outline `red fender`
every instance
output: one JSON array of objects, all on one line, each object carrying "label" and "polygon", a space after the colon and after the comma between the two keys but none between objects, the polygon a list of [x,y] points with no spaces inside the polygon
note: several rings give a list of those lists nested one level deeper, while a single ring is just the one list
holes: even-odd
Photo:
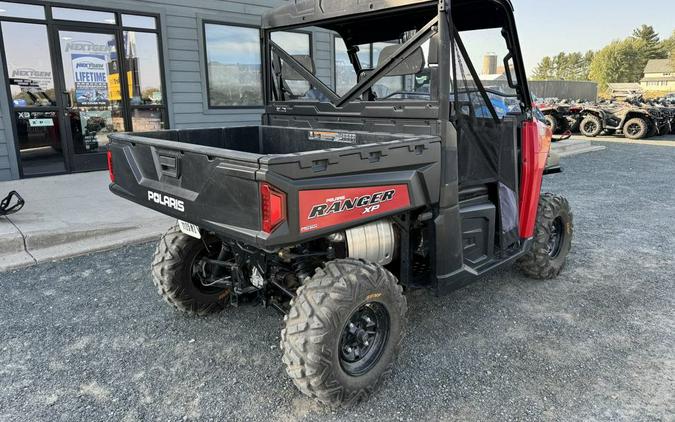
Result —
[{"label": "red fender", "polygon": [[520,237],[524,239],[533,237],[537,214],[543,175],[551,145],[552,131],[547,125],[537,120],[525,121],[522,128],[522,140],[521,144],[522,166],[519,214],[519,225]]}]

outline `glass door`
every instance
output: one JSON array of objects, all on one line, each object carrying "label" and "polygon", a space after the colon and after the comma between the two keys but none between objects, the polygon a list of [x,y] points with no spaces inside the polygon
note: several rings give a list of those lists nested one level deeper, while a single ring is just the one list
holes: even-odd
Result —
[{"label": "glass door", "polygon": [[64,149],[62,128],[55,85],[55,75],[47,28],[46,24],[3,21],[1,25],[6,61],[6,68],[12,103],[12,120],[15,126],[17,150],[22,177],[27,177],[62,173],[67,170]]},{"label": "glass door", "polygon": [[126,75],[120,71],[121,65],[119,51],[118,31],[110,30],[95,31],[60,28],[58,32],[58,41],[62,66],[62,96],[66,133],[72,171],[99,170],[105,165],[105,154],[109,133],[126,130],[124,105],[129,94],[122,89],[126,85]]}]

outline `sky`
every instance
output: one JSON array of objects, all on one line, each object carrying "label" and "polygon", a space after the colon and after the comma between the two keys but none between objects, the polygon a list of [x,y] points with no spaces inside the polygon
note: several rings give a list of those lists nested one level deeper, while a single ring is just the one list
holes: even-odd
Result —
[{"label": "sky", "polygon": [[513,0],[520,41],[528,74],[544,56],[551,56],[563,51],[568,52],[594,50],[598,50],[613,40],[627,38],[634,29],[642,24],[652,25],[663,38],[669,37],[675,29],[675,0]]}]

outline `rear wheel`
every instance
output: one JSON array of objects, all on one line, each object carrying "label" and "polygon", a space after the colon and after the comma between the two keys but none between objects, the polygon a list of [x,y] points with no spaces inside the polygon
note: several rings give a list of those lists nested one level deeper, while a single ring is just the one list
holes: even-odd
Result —
[{"label": "rear wheel", "polygon": [[208,277],[203,258],[217,259],[221,251],[221,243],[216,239],[197,239],[183,233],[177,226],[170,229],[160,240],[153,258],[152,273],[154,283],[160,295],[170,304],[182,312],[198,315],[205,315],[223,310],[229,303],[229,289],[215,285]]},{"label": "rear wheel", "polygon": [[381,266],[351,259],[329,261],[323,269],[317,269],[316,274],[299,289],[285,320],[285,327],[281,335],[281,345],[287,372],[301,392],[326,404],[351,404],[367,398],[380,386],[384,379],[392,370],[405,331],[407,305],[400,286],[394,276]]},{"label": "rear wheel", "polygon": [[625,123],[623,130],[624,136],[630,139],[641,139],[646,137],[649,131],[649,123],[645,119],[641,118],[632,118]]},{"label": "rear wheel", "polygon": [[588,115],[581,121],[579,129],[582,134],[589,137],[595,137],[601,134],[602,128],[602,124],[601,120],[598,116],[592,115]]},{"label": "rear wheel", "polygon": [[568,202],[564,197],[547,193],[542,195],[540,199],[533,243],[529,252],[517,261],[517,267],[527,276],[538,279],[552,279],[559,275],[565,265],[568,254],[570,250],[573,236],[573,216]]}]

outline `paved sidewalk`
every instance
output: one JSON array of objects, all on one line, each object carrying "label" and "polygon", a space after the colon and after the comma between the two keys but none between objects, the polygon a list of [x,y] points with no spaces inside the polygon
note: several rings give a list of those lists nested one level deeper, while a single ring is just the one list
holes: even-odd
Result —
[{"label": "paved sidewalk", "polygon": [[104,171],[23,180],[0,183],[0,197],[4,197],[9,191],[16,190],[26,201],[25,207],[17,213],[6,217],[0,217],[0,272],[48,261],[65,258],[151,240],[158,238],[175,220],[115,196],[108,189],[108,172]]}]

